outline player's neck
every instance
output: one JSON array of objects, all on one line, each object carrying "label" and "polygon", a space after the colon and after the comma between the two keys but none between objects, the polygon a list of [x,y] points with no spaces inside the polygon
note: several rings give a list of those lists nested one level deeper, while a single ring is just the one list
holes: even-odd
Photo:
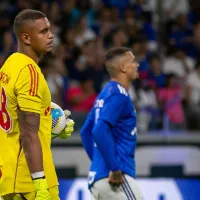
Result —
[{"label": "player's neck", "polygon": [[114,77],[116,78],[111,78],[112,81],[116,81],[117,82],[121,85],[127,90],[129,90],[131,84],[130,81],[129,81],[123,77]]},{"label": "player's neck", "polygon": [[35,61],[36,64],[38,64],[39,60],[39,56],[33,51],[29,48],[24,48],[19,46],[18,48],[18,52],[24,54],[30,58]]}]

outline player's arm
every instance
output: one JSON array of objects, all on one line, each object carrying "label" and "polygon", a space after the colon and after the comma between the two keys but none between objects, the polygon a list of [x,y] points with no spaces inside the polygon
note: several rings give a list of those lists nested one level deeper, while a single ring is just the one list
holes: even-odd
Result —
[{"label": "player's arm", "polygon": [[92,160],[93,154],[93,148],[94,142],[92,136],[92,132],[94,124],[93,109],[92,109],[88,115],[86,120],[80,132],[81,140],[82,138],[82,143],[87,153],[89,158],[91,159],[89,160]]},{"label": "player's arm", "polygon": [[94,128],[93,132],[92,133],[96,144],[101,154],[106,162],[107,166],[110,169],[108,170],[114,171],[119,170],[119,167],[116,154],[115,147],[115,142],[112,135],[111,130],[111,125],[107,122],[101,119],[100,118]]},{"label": "player's arm", "polygon": [[50,200],[50,195],[48,189],[48,185],[45,176],[43,168],[43,162],[42,149],[38,133],[39,133],[40,119],[42,101],[43,87],[44,86],[39,83],[40,79],[39,75],[40,76],[32,65],[27,65],[20,73],[17,80],[15,84],[15,93],[17,98],[18,110],[18,121],[20,133],[20,139],[21,145],[24,151],[24,153],[30,173],[30,175],[32,178],[36,193],[35,200]]},{"label": "player's arm", "polygon": [[118,178],[115,180],[111,180],[111,183],[118,185],[119,185],[123,182],[116,151],[115,142],[112,133],[111,134],[112,129],[120,118],[123,112],[124,106],[126,103],[126,99],[124,95],[118,94],[109,98],[103,107],[101,112],[100,113],[99,118],[93,130],[93,136],[96,144],[107,165],[108,169],[113,172],[115,172],[114,176]]},{"label": "player's arm", "polygon": [[40,122],[40,114],[36,113],[18,110],[18,118],[20,133],[20,140],[22,147],[23,148],[27,163],[30,173],[32,174],[36,172],[42,172],[43,170],[43,165],[42,150],[39,137],[38,134]]}]

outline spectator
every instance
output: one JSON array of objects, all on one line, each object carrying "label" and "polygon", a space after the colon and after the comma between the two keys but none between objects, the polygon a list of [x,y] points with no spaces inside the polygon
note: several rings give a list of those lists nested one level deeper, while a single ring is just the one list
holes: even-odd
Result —
[{"label": "spectator", "polygon": [[82,16],[79,21],[78,26],[76,28],[76,34],[77,32],[75,40],[76,45],[80,47],[85,41],[92,40],[96,38],[96,36],[92,29],[91,30],[88,26],[88,22],[86,16]]},{"label": "spectator", "polygon": [[143,80],[147,78],[149,69],[150,68],[148,60],[148,50],[147,46],[148,48],[147,40],[143,38],[137,38],[137,39],[133,41],[131,45],[132,49],[133,52],[139,64],[139,71],[140,79]]},{"label": "spectator", "polygon": [[61,9],[61,15],[58,23],[61,28],[63,32],[67,30],[65,29],[71,28],[75,24],[72,14],[73,9],[75,8],[75,3],[77,3],[73,0],[66,0],[68,1],[63,1],[63,6],[62,4],[63,9]]},{"label": "spectator", "polygon": [[193,32],[193,41],[189,44],[187,46],[186,51],[187,49],[187,54],[193,58],[194,59],[199,59],[200,55],[200,22],[198,22],[195,26]]},{"label": "spectator", "polygon": [[181,48],[174,48],[173,50],[172,48],[171,56],[170,56],[165,59],[164,58],[163,67],[163,72],[167,74],[172,73],[181,78],[184,78],[188,73],[188,72],[192,71],[192,70],[194,66],[194,59],[186,55],[185,51]]},{"label": "spectator", "polygon": [[199,60],[196,64],[195,69],[188,75],[186,83],[186,98],[188,107],[187,111],[188,120],[189,124],[188,125],[189,129],[195,130],[196,129],[200,130],[200,122],[199,124],[200,116],[200,62]]},{"label": "spectator", "polygon": [[149,130],[155,130],[159,128],[160,118],[160,113],[156,96],[155,92],[151,86],[148,81],[144,81],[144,79],[141,83],[141,87],[138,91],[138,93],[137,104],[136,104],[138,111],[138,128],[141,132],[145,132]]},{"label": "spectator", "polygon": [[44,1],[42,1],[39,7],[40,7],[41,12],[46,13],[48,16],[49,14],[49,6],[48,2]]},{"label": "spectator", "polygon": [[74,28],[70,28],[68,29],[63,32],[62,31],[61,38],[62,43],[65,47],[65,51],[66,51],[65,53],[66,59],[71,61],[75,61],[80,52],[80,48],[76,45],[75,41],[76,37],[76,29]]},{"label": "spectator", "polygon": [[[73,98],[71,102],[66,101],[66,93],[73,97],[73,92],[82,98],[88,95],[88,102],[91,102],[89,93],[96,95],[107,80],[108,76],[105,69],[104,62],[104,54],[107,48],[112,46],[126,46],[131,48],[137,60],[140,65],[139,70],[140,81],[136,80],[130,90],[132,99],[137,106],[139,118],[138,125],[141,130],[158,129],[161,124],[161,117],[159,109],[163,110],[166,116],[168,116],[174,126],[176,120],[171,120],[172,115],[167,107],[169,101],[175,97],[176,103],[173,107],[181,109],[179,103],[183,100],[180,96],[181,91],[186,82],[186,87],[183,94],[185,98],[187,118],[195,124],[188,124],[189,128],[200,129],[196,125],[199,118],[198,105],[199,107],[199,86],[198,66],[194,69],[194,64],[200,57],[200,16],[199,12],[200,8],[198,1],[192,0],[190,3],[192,9],[188,16],[189,7],[188,0],[173,0],[163,1],[162,7],[163,11],[158,18],[158,4],[157,0],[86,0],[51,0],[43,1],[35,0],[31,1],[21,0],[4,0],[0,2],[0,66],[2,66],[7,55],[16,50],[16,41],[13,36],[12,30],[12,23],[13,19],[20,10],[28,8],[38,9],[44,12],[50,20],[54,36],[53,54],[56,57],[45,57],[47,62],[45,66],[41,65],[52,93],[52,101],[67,107],[66,103],[73,107],[80,109],[77,105],[73,104]],[[166,89],[167,75],[172,73],[179,77],[181,84],[180,88],[169,86]],[[153,55],[155,51],[159,53],[159,57]],[[85,79],[84,81],[83,74],[90,75]],[[170,82],[175,82],[172,77]],[[178,111],[179,118],[182,115]],[[77,112],[77,118],[81,115]],[[160,95],[161,99],[155,98]]]},{"label": "spectator", "polygon": [[198,1],[192,0],[190,1],[191,5],[191,9],[188,15],[188,19],[189,23],[193,26],[199,22],[200,20],[200,6]]},{"label": "spectator", "polygon": [[161,65],[160,60],[158,56],[155,55],[150,58],[150,69],[148,73],[148,77],[149,83],[150,84],[152,88],[162,88],[166,86],[166,76],[161,70]]},{"label": "spectator", "polygon": [[91,1],[89,0],[83,0],[85,1],[80,0],[76,0],[76,5],[72,10],[71,14],[71,18],[72,22],[76,23],[78,19],[79,20],[83,15],[85,16],[88,23],[88,26],[91,27],[94,23],[94,17],[95,13],[93,7],[91,7]]},{"label": "spectator", "polygon": [[40,63],[40,66],[45,77],[47,81],[48,86],[51,93],[51,98],[52,102],[56,103],[61,106],[63,106],[64,105],[63,96],[62,94],[64,94],[64,82],[65,68],[62,61],[58,58],[50,57],[46,57],[46,55]]},{"label": "spectator", "polygon": [[173,46],[179,47],[186,48],[187,44],[191,42],[192,40],[192,28],[189,24],[187,20],[187,15],[181,14],[180,13],[177,17],[176,22],[172,27],[171,31],[169,35],[169,43]]},{"label": "spectator", "polygon": [[49,19],[51,22],[52,23],[56,24],[60,19],[61,14],[60,11],[61,11],[59,5],[56,1],[55,1],[51,3],[49,15]]},{"label": "spectator", "polygon": [[169,121],[169,128],[172,130],[182,130],[184,127],[184,113],[182,105],[182,95],[180,87],[178,83],[178,79],[179,80],[177,76],[173,74],[168,74],[167,79],[167,87],[165,88],[160,89],[158,92],[158,99],[159,103],[163,108],[164,115],[166,115]]},{"label": "spectator", "polygon": [[[163,15],[166,21],[175,19],[179,14],[186,14],[189,12],[189,8],[190,9],[188,0],[166,0],[168,1],[163,1],[162,3]],[[155,0],[147,0],[149,1],[139,0],[142,1],[146,8],[150,11],[152,11],[154,14],[158,14],[156,13],[157,7],[157,1]],[[131,1],[136,1],[134,0],[133,0]]]},{"label": "spectator", "polygon": [[112,42],[111,41],[111,46],[114,47],[126,46],[128,41],[127,35],[125,33],[123,29],[119,28],[118,29],[114,29],[113,31],[111,40]]},{"label": "spectator", "polygon": [[110,8],[103,7],[98,13],[96,21],[93,27],[94,30],[95,28],[97,35],[98,35],[105,39],[104,37],[105,37],[117,26],[118,22],[114,22],[113,24],[112,17],[113,19],[112,15],[111,10]]},{"label": "spectator", "polygon": [[154,26],[153,27],[152,18],[152,14],[149,12],[145,12],[144,15],[144,20],[143,24],[142,31],[143,32],[145,37],[147,38],[148,42],[148,50],[152,52],[157,50],[158,45],[157,42],[157,33]]},{"label": "spectator", "polygon": [[89,74],[86,71],[81,74],[80,83],[80,84],[73,86],[70,87],[66,93],[66,102],[70,110],[74,111],[85,112],[89,112],[89,111],[92,107],[95,100],[97,96],[97,94],[95,91],[94,87],[93,82]]},{"label": "spectator", "polygon": [[14,39],[14,36],[12,32],[8,30],[9,31],[6,31],[3,35],[3,39],[1,49],[0,48],[1,53],[5,55],[6,56],[10,55],[11,54],[16,51],[16,43]]},{"label": "spectator", "polygon": [[96,54],[94,58],[89,60],[91,61],[89,63],[88,61],[87,70],[86,68],[87,73],[91,75],[91,79],[93,80],[94,86],[96,92],[99,93],[102,88],[103,83],[108,80],[108,75],[106,69],[104,65],[104,60],[102,55],[100,55],[100,56]]},{"label": "spectator", "polygon": [[[85,41],[83,45],[81,47],[81,53],[77,60],[75,64],[75,69],[73,70],[77,75],[78,79],[80,74],[80,73],[86,69],[87,69],[88,65],[94,65],[95,63],[95,57],[96,49],[95,40],[87,40],[89,41]],[[75,71],[76,69],[76,73]]]}]

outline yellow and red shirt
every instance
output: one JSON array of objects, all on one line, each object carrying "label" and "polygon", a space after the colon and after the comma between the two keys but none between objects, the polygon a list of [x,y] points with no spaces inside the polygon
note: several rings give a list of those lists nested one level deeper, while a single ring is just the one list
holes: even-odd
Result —
[{"label": "yellow and red shirt", "polygon": [[[53,161],[50,147],[51,141],[51,131],[52,119],[50,106],[51,102],[50,91],[43,75],[39,67],[32,59],[25,55],[20,53],[13,53],[6,61],[0,71],[0,158],[0,165],[2,172],[2,176],[0,179],[0,196],[10,193],[22,193],[35,191],[33,185],[29,170],[26,161],[23,150],[20,145],[19,137],[20,133],[19,130],[17,110],[32,112],[40,114],[39,136],[42,148],[43,156],[43,163],[45,174],[49,187],[58,186],[58,182]],[[2,168],[1,166],[2,161]]]}]

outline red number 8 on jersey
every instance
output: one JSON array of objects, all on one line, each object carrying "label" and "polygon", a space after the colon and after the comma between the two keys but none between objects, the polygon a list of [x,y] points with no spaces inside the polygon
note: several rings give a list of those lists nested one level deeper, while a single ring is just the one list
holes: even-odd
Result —
[{"label": "red number 8 on jersey", "polygon": [[0,100],[1,98],[0,107],[0,127],[7,132],[10,131],[11,127],[11,119],[6,109],[7,101],[6,92],[5,94],[5,90],[2,86],[1,93]]}]

